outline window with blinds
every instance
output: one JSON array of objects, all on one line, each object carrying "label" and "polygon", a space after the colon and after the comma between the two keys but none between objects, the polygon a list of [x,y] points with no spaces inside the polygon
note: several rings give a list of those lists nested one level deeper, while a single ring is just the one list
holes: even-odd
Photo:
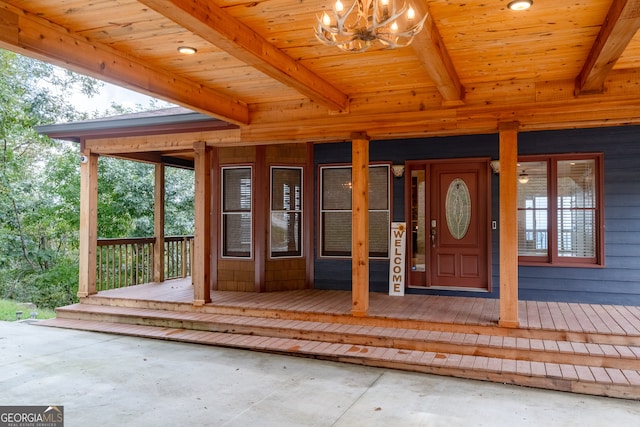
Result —
[{"label": "window with blinds", "polygon": [[234,257],[247,258],[251,257],[252,245],[252,172],[251,167],[222,167],[222,257]]},{"label": "window with blinds", "polygon": [[561,155],[530,158],[522,158],[518,166],[518,244],[520,261],[526,263],[567,264],[602,264],[603,252],[601,233],[603,228],[601,171],[602,155]]},{"label": "window with blinds", "polygon": [[[352,207],[351,202],[352,178],[350,166],[328,166],[320,168],[320,233],[321,257],[351,257],[352,228],[351,223]],[[370,165],[369,173],[369,256],[373,258],[388,258],[388,251],[390,223],[390,174],[389,165]]]},{"label": "window with blinds", "polygon": [[547,162],[542,161],[538,162],[521,162],[519,167],[518,188],[518,247],[520,256],[541,256],[546,257],[548,253],[548,219],[549,215],[548,202],[548,173]]},{"label": "window with blinds", "polygon": [[271,167],[271,199],[270,250],[271,257],[298,257],[302,256],[302,169],[298,167]]}]

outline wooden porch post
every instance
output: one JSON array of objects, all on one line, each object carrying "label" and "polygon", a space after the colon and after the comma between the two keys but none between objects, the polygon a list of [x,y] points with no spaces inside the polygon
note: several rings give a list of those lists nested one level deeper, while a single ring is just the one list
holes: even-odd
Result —
[{"label": "wooden porch post", "polygon": [[369,244],[368,240],[369,210],[369,138],[364,132],[352,133],[352,316],[362,317],[368,315],[369,301]]},{"label": "wooden porch post", "polygon": [[154,196],[154,233],[155,237],[154,254],[154,265],[153,278],[154,282],[164,282],[164,245],[165,235],[164,231],[165,219],[165,164],[155,164],[155,171]]},{"label": "wooden porch post", "polygon": [[500,304],[499,326],[513,328],[519,327],[518,310],[518,239],[517,216],[517,170],[518,150],[517,146],[518,140],[518,122],[500,123],[499,151],[500,169],[499,177],[500,191],[499,213],[500,217]]},{"label": "wooden porch post", "polygon": [[80,178],[80,220],[79,243],[79,287],[77,295],[80,299],[96,293],[96,266],[97,244],[97,209],[98,187],[98,155],[93,154],[89,149],[84,148],[81,153]]},{"label": "wooden porch post", "polygon": [[194,262],[192,266],[192,276],[194,287],[194,305],[201,306],[211,301],[210,267],[211,263],[211,172],[209,149],[203,141],[194,143],[195,204],[194,215],[195,228],[194,239]]}]

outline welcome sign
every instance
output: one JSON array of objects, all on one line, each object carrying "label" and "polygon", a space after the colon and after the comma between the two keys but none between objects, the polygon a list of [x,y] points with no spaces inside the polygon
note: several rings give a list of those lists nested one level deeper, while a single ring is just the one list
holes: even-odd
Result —
[{"label": "welcome sign", "polygon": [[390,257],[389,276],[389,295],[394,296],[404,296],[405,280],[405,268],[406,246],[406,223],[402,222],[393,222],[391,228],[389,253]]}]

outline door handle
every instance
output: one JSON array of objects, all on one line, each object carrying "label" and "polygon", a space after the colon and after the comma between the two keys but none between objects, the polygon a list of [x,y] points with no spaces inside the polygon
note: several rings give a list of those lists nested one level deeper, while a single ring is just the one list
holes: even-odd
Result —
[{"label": "door handle", "polygon": [[431,220],[431,239],[432,247],[435,248],[436,246],[436,220]]}]

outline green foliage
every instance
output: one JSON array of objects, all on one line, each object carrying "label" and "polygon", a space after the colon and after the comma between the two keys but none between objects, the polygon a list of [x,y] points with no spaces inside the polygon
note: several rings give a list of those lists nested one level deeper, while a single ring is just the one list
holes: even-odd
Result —
[{"label": "green foliage", "polygon": [[84,118],[65,102],[62,94],[74,88],[88,94],[95,92],[98,82],[0,49],[0,291],[0,295],[51,307],[60,302],[73,302],[68,289],[77,286],[77,246],[79,177],[77,171],[77,150],[70,146],[58,145],[36,133],[33,126],[57,121],[79,119]]},{"label": "green foliage", "polygon": [[[129,237],[146,237],[154,235],[154,182],[155,172],[154,165],[103,157],[99,159],[98,186],[98,234],[100,238]],[[165,188],[165,235],[188,235],[193,234],[194,179],[192,171],[168,167],[166,169]]]},{"label": "green foliage", "polygon": [[[90,96],[98,92],[100,82],[0,49],[0,297],[36,304],[39,308],[65,305],[75,302],[78,278],[78,245],[80,176],[77,144],[52,141],[37,134],[33,126],[86,119],[86,114],[78,113],[65,97],[71,91],[80,91]],[[153,199],[154,169],[152,165],[106,158],[101,158],[99,164],[99,211],[98,229],[100,237],[132,237],[153,236]],[[167,233],[193,234],[193,179],[191,171],[167,170]]]},{"label": "green foliage", "polygon": [[137,162],[125,161],[112,158],[99,158],[98,183],[98,234],[100,238],[153,236],[154,230],[153,223],[154,201],[154,169],[152,165]]},{"label": "green foliage", "polygon": [[165,191],[165,234],[169,236],[186,235],[194,235],[194,176],[193,171],[173,168],[166,168]]}]

